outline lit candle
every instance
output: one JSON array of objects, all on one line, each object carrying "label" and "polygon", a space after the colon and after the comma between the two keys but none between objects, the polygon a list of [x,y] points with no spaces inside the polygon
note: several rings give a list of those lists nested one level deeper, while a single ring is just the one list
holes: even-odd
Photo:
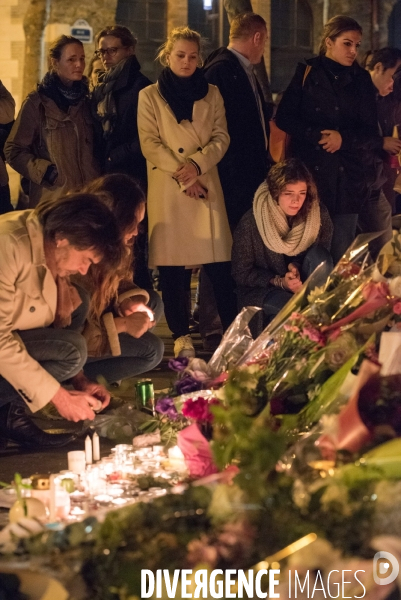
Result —
[{"label": "lit candle", "polygon": [[178,471],[186,471],[186,466],[184,456],[179,447],[175,445],[175,447],[168,449],[168,455],[169,461],[171,468],[175,469]]},{"label": "lit candle", "polygon": [[96,461],[100,460],[100,442],[98,434],[95,432],[93,435],[92,440],[93,460]]},{"label": "lit candle", "polygon": [[89,435],[87,435],[85,439],[85,456],[86,464],[92,464],[92,443],[91,439]]}]

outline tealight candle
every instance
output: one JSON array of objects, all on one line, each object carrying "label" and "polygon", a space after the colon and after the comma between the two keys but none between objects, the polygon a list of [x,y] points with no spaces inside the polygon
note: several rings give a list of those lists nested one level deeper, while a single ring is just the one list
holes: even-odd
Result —
[{"label": "tealight candle", "polygon": [[86,466],[85,457],[85,451],[71,451],[67,453],[68,463],[68,470],[76,474],[82,474],[85,470]]},{"label": "tealight candle", "polygon": [[175,446],[168,450],[168,455],[169,461],[171,468],[175,469],[179,471],[183,471],[186,470],[186,466],[184,456],[179,447]]}]

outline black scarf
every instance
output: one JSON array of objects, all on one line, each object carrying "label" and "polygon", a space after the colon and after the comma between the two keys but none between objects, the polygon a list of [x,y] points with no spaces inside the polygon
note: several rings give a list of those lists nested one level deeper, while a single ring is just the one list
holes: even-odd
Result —
[{"label": "black scarf", "polygon": [[179,77],[174,74],[169,67],[165,67],[158,78],[159,89],[162,96],[167,102],[174,114],[178,124],[183,120],[188,120],[192,123],[193,103],[203,98],[208,94],[208,84],[201,70],[197,68],[192,76],[188,77]]},{"label": "black scarf", "polygon": [[118,89],[125,87],[131,78],[136,76],[140,71],[140,65],[135,55],[132,55],[127,58],[122,60],[114,67],[102,75],[98,84],[93,91],[93,97],[94,101],[92,105],[95,111],[94,115],[102,124],[104,138],[108,139],[112,133],[118,116],[114,93],[115,86],[118,84]]},{"label": "black scarf", "polygon": [[72,86],[68,87],[63,84],[57,74],[53,72],[47,72],[42,81],[37,88],[39,93],[41,93],[53,100],[61,111],[68,112],[69,107],[77,105],[88,93],[88,82],[85,76],[81,81],[74,81]]}]

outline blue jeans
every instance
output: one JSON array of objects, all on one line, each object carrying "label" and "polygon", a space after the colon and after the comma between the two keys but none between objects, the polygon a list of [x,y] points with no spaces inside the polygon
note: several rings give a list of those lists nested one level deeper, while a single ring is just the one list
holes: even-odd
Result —
[{"label": "blue jeans", "polygon": [[[315,286],[320,286],[324,284],[333,267],[333,261],[330,253],[323,246],[314,246],[307,251],[301,266],[301,280],[304,281],[312,274],[319,264],[323,263],[323,265],[313,282]],[[293,293],[287,291],[280,288],[272,287],[267,293],[263,302],[263,310],[268,322],[278,313],[293,296]]]},{"label": "blue jeans", "polygon": [[[85,364],[87,357],[86,341],[81,334],[70,329],[56,329],[48,327],[17,332],[24,344],[29,355],[35,360],[60,383],[66,381],[80,372]],[[0,376],[0,406],[13,402],[25,404],[20,395],[7,380]],[[85,306],[80,306],[77,310],[79,314],[75,316],[75,323],[81,323]]]},{"label": "blue jeans", "polygon": [[[118,334],[121,348],[121,356],[115,356],[107,355],[100,357],[89,357],[84,369],[85,375],[91,380],[96,381],[99,376],[103,377],[110,383],[142,374],[153,369],[161,362],[164,352],[164,345],[161,339],[149,331],[139,338],[135,338],[125,333]],[[150,300],[148,304],[155,314],[156,321],[159,321],[163,313],[163,304],[159,295],[153,290],[148,291]]]}]

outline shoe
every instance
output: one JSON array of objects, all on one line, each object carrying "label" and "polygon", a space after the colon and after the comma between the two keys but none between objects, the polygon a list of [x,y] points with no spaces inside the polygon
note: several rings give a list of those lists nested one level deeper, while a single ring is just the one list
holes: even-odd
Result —
[{"label": "shoe", "polygon": [[174,343],[174,354],[175,358],[180,357],[178,356],[184,357],[191,358],[195,357],[195,351],[190,334],[178,337]]},{"label": "shoe", "polygon": [[75,440],[77,437],[76,433],[71,433],[53,434],[47,433],[35,425],[33,421],[26,412],[25,407],[21,405],[17,405],[10,403],[0,408],[0,437],[17,443],[25,447],[41,449],[52,448],[58,448],[66,445]]},{"label": "shoe", "polygon": [[222,335],[217,333],[215,334],[211,334],[206,336],[202,341],[204,350],[208,352],[215,352],[215,351],[219,346],[222,340]]}]

